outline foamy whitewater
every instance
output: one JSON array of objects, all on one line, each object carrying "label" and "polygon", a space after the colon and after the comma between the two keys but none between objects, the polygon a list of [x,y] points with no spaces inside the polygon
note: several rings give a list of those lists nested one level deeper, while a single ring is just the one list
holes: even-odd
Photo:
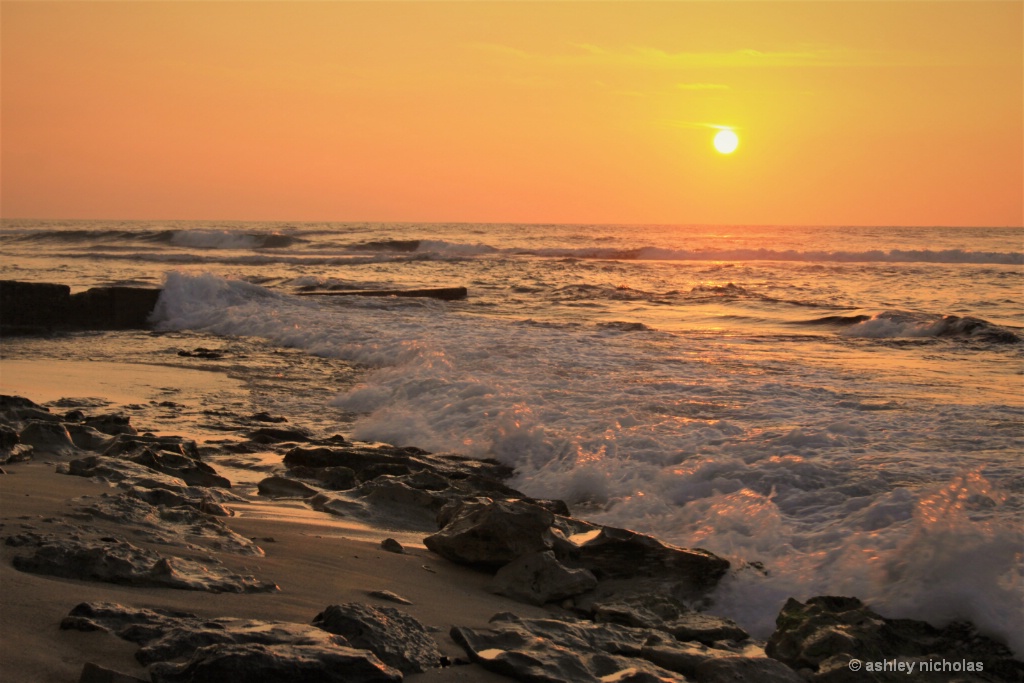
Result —
[{"label": "foamy whitewater", "polygon": [[[315,358],[343,360],[363,368],[356,381],[327,386],[312,372],[282,378],[281,413],[314,416],[355,438],[498,458],[516,467],[516,486],[532,496],[565,498],[577,516],[647,532],[678,545],[705,548],[732,559],[736,570],[717,592],[715,609],[764,637],[785,599],[825,594],[857,595],[883,614],[941,622],[968,618],[1024,655],[1024,234],[1020,229],[731,227],[49,222],[7,220],[1,225],[2,278],[88,286],[124,284],[165,287],[155,320],[160,330],[195,334],[196,344],[242,343],[268,351],[285,347]],[[467,286],[467,300],[297,296],[302,291]],[[147,360],[145,349],[120,349],[134,360]]]}]

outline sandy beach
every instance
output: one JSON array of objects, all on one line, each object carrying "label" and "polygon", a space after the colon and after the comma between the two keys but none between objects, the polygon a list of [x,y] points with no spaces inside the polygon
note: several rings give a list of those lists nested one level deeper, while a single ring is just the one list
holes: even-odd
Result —
[{"label": "sandy beach", "polygon": [[[76,681],[86,662],[146,679],[145,669],[134,658],[135,645],[106,633],[86,633],[58,628],[70,609],[81,602],[113,602],[135,607],[183,610],[211,618],[228,617],[307,623],[328,605],[351,602],[396,605],[367,595],[374,591],[391,591],[413,603],[401,607],[429,628],[445,656],[465,659],[465,652],[447,636],[452,625],[484,627],[491,616],[507,609],[529,617],[546,611],[487,592],[488,575],[452,563],[425,549],[421,533],[379,528],[313,511],[293,501],[256,501],[231,505],[235,515],[224,520],[234,532],[257,541],[266,554],[258,558],[219,553],[216,558],[233,572],[257,574],[279,585],[279,593],[241,595],[126,586],[37,575],[12,568],[13,547],[0,546],[1,605],[4,679],[11,681]],[[109,402],[106,411],[147,403],[174,389],[179,402],[212,390],[244,393],[242,385],[218,373],[162,366],[82,361],[48,362],[5,360],[0,368],[0,394],[27,396],[41,403],[75,397],[84,386],[90,399],[101,398]],[[0,533],[6,536],[27,531],[49,533],[75,515],[75,499],[92,499],[117,492],[111,483],[55,473],[55,465],[65,458],[51,456],[4,466],[7,474],[0,477]],[[474,665],[437,668],[407,680],[442,681],[507,681]],[[126,533],[117,523],[92,518],[89,525],[110,533]],[[406,550],[402,555],[380,549],[384,538],[396,538]]]}]

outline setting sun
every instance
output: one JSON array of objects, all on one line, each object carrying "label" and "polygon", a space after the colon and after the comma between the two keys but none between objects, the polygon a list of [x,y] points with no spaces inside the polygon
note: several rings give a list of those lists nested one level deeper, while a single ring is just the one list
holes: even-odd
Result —
[{"label": "setting sun", "polygon": [[731,130],[725,129],[718,132],[714,138],[714,146],[717,151],[723,154],[730,154],[737,149],[739,142],[739,137]]}]

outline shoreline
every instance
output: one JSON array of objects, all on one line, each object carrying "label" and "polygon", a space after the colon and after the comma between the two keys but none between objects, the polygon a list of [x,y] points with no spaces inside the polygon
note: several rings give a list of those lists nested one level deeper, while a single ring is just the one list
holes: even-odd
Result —
[{"label": "shoreline", "polygon": [[[254,557],[192,548],[182,556],[212,557],[217,566],[239,574],[255,574],[277,584],[281,591],[243,594],[195,592],[167,588],[130,586],[40,575],[20,571],[11,566],[20,549],[4,545],[0,562],[0,581],[3,585],[4,647],[3,664],[13,680],[75,680],[87,662],[147,681],[148,671],[135,658],[136,647],[107,633],[85,633],[60,629],[61,620],[81,601],[112,602],[138,608],[185,610],[207,618],[276,620],[307,624],[329,604],[352,603],[391,604],[368,595],[370,591],[390,590],[412,602],[400,608],[428,628],[445,658],[463,665],[432,668],[405,676],[409,681],[504,681],[510,679],[485,669],[472,649],[454,639],[456,631],[479,635],[491,628],[490,619],[500,613],[514,613],[521,619],[577,619],[582,603],[568,599],[533,605],[492,592],[492,574],[448,560],[423,545],[424,531],[410,530],[398,533],[363,517],[354,526],[345,519],[312,510],[294,498],[258,498],[251,502],[234,501],[237,514],[223,519],[225,526],[243,538],[254,539],[266,554]],[[63,464],[88,452],[69,455],[46,454],[43,444],[41,459],[5,465],[7,474],[0,476],[0,496],[5,500],[0,521],[5,538],[20,534],[67,534],[67,522],[74,526],[82,514],[74,509],[84,496],[93,499],[109,497],[125,489],[56,471]],[[217,387],[230,394],[247,392],[241,383],[218,374],[168,366],[153,366],[149,372],[134,364],[109,373],[111,363],[77,361],[84,368],[104,371],[107,404],[98,410],[131,410],[130,405],[155,401],[170,388],[176,388],[178,400],[195,401],[206,385],[198,379],[228,382]],[[53,396],[53,386],[76,361],[6,361],[0,380],[0,394],[16,393],[34,400],[32,389],[39,388],[38,395]],[[764,654],[765,643],[744,636],[701,642],[703,662],[727,660],[733,665],[783,666]],[[133,533],[121,523],[92,517],[87,524],[97,533]],[[405,549],[401,554],[384,551],[380,543],[387,537],[396,537]],[[772,668],[774,679],[759,669],[764,680],[799,680]],[[707,673],[679,680],[718,681]],[[223,449],[223,444],[209,439],[203,450]],[[142,383],[133,381],[134,373],[154,375]],[[12,378],[5,372],[12,362],[21,366]],[[95,398],[97,382],[85,393]],[[119,380],[132,386],[117,388]],[[681,666],[696,670],[693,662]],[[796,669],[782,667],[796,676]]]}]

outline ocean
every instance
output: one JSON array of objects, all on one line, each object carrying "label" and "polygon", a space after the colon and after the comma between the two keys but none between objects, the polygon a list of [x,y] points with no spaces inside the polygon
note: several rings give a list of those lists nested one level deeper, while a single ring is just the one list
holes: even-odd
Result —
[{"label": "ocean", "polygon": [[[531,496],[565,499],[576,516],[649,533],[676,545],[705,548],[732,560],[735,569],[717,590],[713,610],[766,637],[784,600],[825,594],[856,595],[884,615],[942,622],[965,618],[1024,653],[1024,230],[968,228],[34,221],[7,219],[0,224],[0,278],[70,284],[75,292],[100,284],[164,287],[153,332],[85,333],[50,340],[6,339],[2,356],[179,364],[204,362],[177,352],[196,347],[221,349],[225,358],[207,363],[246,381],[260,400],[296,423],[358,439],[497,458],[515,467],[514,485]],[[307,292],[467,286],[465,300],[296,295]]]}]

